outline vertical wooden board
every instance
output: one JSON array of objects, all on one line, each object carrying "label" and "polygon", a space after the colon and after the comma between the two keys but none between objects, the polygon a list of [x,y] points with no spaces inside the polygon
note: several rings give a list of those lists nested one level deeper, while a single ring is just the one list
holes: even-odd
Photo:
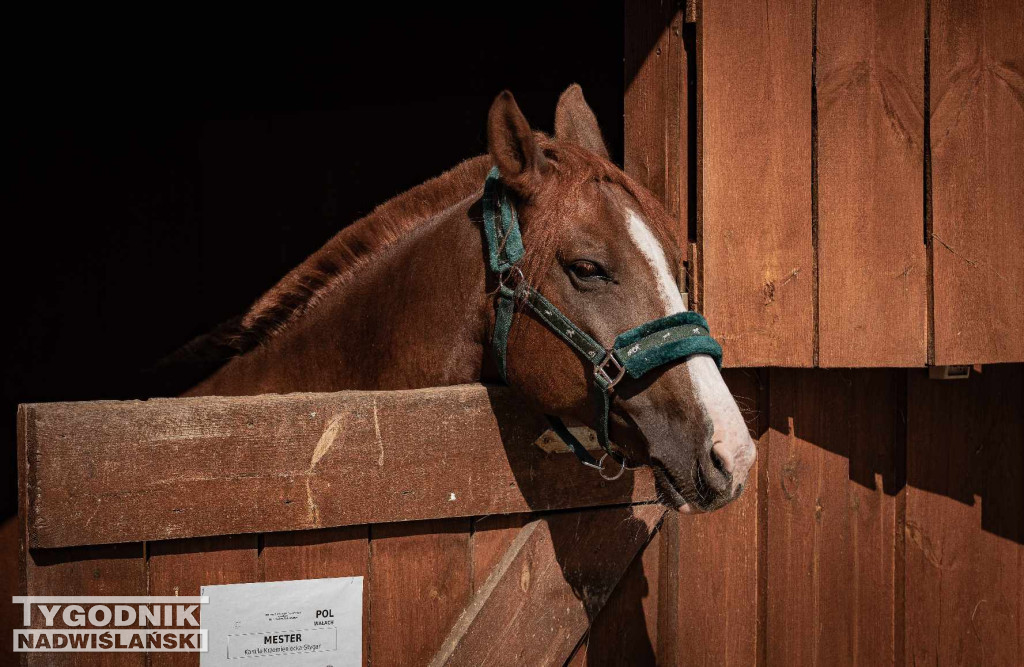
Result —
[{"label": "vertical wooden board", "polygon": [[[187,596],[199,596],[201,586],[210,585],[256,582],[260,580],[258,564],[257,535],[245,535],[163,541],[148,543],[149,594],[156,596],[174,595]],[[199,655],[195,653],[150,653],[149,664],[154,667],[166,665],[199,665]]]},{"label": "vertical wooden board", "polygon": [[656,588],[652,588],[652,597],[656,596],[654,611],[656,617],[653,624],[648,618],[649,635],[654,642],[654,652],[659,664],[676,664],[679,659],[679,639],[678,626],[679,622],[680,536],[680,526],[674,517],[669,516],[669,520],[663,522],[652,541],[658,549],[657,556],[657,571]]},{"label": "vertical wooden board", "polygon": [[259,555],[259,567],[262,581],[283,581],[324,578],[360,576],[364,578],[363,586],[362,643],[363,664],[367,664],[368,658],[369,624],[369,588],[368,575],[369,559],[368,526],[356,526],[312,531],[302,531],[266,534],[263,538],[263,547]]},{"label": "vertical wooden board", "polygon": [[698,29],[699,148],[698,239],[702,252],[703,310],[725,351],[725,363],[730,366],[812,366],[814,351],[814,316],[811,181],[811,128],[812,0],[754,2],[750,0],[701,2]]},{"label": "vertical wooden board", "polygon": [[457,520],[416,522],[373,526],[371,530],[370,585],[370,663],[375,666],[426,664],[445,640],[452,626],[470,599],[472,582],[469,520]]},{"label": "vertical wooden board", "polygon": [[772,370],[770,394],[771,426],[767,459],[769,487],[767,494],[767,663],[772,664],[893,664],[898,592],[895,535],[898,522],[898,393],[899,371],[816,371]]},{"label": "vertical wooden board", "polygon": [[[662,550],[663,532],[659,529],[641,553],[637,555],[592,623],[588,638],[584,664],[590,667],[602,665],[614,666],[627,664],[636,666],[666,664],[662,656],[657,654],[658,641],[659,581],[661,572],[660,561]],[[673,516],[667,515],[667,520],[673,520]]]},{"label": "vertical wooden board", "polygon": [[927,260],[924,242],[923,139],[925,0],[894,3],[883,0],[821,0],[817,5],[818,266],[819,286],[819,365],[824,367],[923,366],[927,357]]},{"label": "vertical wooden board", "polygon": [[[117,596],[146,594],[146,567],[142,543],[42,550],[31,550],[26,554],[25,595]],[[145,655],[141,653],[31,653],[22,655],[28,665],[145,665]],[[32,627],[45,628],[45,620],[34,606]]]},{"label": "vertical wooden board", "polygon": [[[751,470],[742,496],[732,504],[713,513],[696,515],[679,515],[676,519],[679,525],[677,651],[677,664],[752,665],[758,663],[758,596],[758,561],[759,467],[763,465],[764,447],[759,447],[759,460]],[[735,369],[725,371],[723,375],[746,417],[753,437],[758,440],[764,431],[767,414],[760,404],[761,390],[757,371]]]},{"label": "vertical wooden board", "polygon": [[1024,368],[1020,365],[987,367],[967,380],[949,381],[929,380],[924,371],[911,371],[908,389],[906,539],[906,664],[1024,664],[1024,653],[1021,649],[1021,592],[1024,588],[1024,380]]},{"label": "vertical wooden board", "polygon": [[1024,361],[1024,301],[1019,297],[1024,281],[1024,170],[1024,71],[1024,5],[1018,0],[995,0],[985,3],[964,3],[951,0],[936,0],[931,4],[930,57],[931,81],[932,248],[934,272],[934,337],[936,365]]},{"label": "vertical wooden board", "polygon": [[684,244],[687,237],[686,220],[687,194],[686,163],[687,139],[687,94],[686,83],[687,57],[683,41],[683,11],[676,2],[626,2],[625,7],[625,85],[624,108],[625,121],[624,169],[657,196],[664,204],[668,213],[680,221],[679,240]]},{"label": "vertical wooden board", "polygon": [[14,516],[0,522],[0,563],[5,563],[6,567],[0,570],[0,656],[13,655],[13,630],[23,627],[20,607],[11,603],[11,597],[21,594],[20,577],[21,573],[19,548],[20,542],[20,525],[17,517]]}]

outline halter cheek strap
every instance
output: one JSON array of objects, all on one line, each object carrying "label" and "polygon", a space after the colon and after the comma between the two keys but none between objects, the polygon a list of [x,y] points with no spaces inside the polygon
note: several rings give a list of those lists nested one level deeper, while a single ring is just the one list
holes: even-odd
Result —
[{"label": "halter cheek strap", "polygon": [[[608,435],[610,405],[615,386],[626,376],[636,379],[653,369],[696,354],[708,354],[721,368],[722,348],[710,335],[707,323],[701,315],[688,311],[653,320],[620,334],[611,347],[606,348],[577,326],[525,280],[518,264],[525,253],[515,208],[496,167],[491,170],[484,185],[483,214],[489,269],[497,276],[499,285],[495,305],[496,313],[492,344],[500,375],[507,383],[507,351],[509,334],[517,303],[528,308],[570,347],[593,366],[593,385],[598,411],[595,427],[599,444],[614,459],[624,465],[623,457],[611,448]],[[546,415],[551,427],[583,464],[600,469],[600,465],[558,417]]]}]

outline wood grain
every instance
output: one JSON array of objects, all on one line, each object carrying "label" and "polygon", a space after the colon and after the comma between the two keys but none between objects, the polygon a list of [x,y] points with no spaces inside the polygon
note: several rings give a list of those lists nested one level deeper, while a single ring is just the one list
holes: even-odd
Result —
[{"label": "wood grain", "polygon": [[7,563],[6,567],[0,572],[0,622],[0,656],[13,655],[13,630],[23,627],[20,607],[9,603],[11,598],[21,594],[20,576],[22,569],[19,565],[20,558],[19,547],[23,528],[16,515],[0,521],[0,563]]},{"label": "wood grain", "polygon": [[698,27],[699,152],[698,239],[702,252],[703,309],[717,339],[723,343],[725,363],[730,366],[811,366],[814,358],[813,250],[811,215],[811,128],[812,2],[808,0],[791,2],[743,0],[701,3]]},{"label": "wood grain", "polygon": [[512,515],[495,515],[473,519],[472,550],[473,564],[472,573],[474,593],[481,587],[525,524],[531,520],[531,516],[526,514],[516,514]]},{"label": "wood grain", "polygon": [[930,381],[924,371],[911,371],[908,388],[906,547],[906,664],[971,664],[1024,665],[1021,641],[1022,621],[1021,592],[1024,586],[1024,497],[1021,492],[1024,464],[1024,368],[1020,365],[986,367],[967,380]]},{"label": "wood grain", "polygon": [[644,505],[631,508],[586,511],[554,514],[526,524],[459,619],[431,661],[431,665],[537,665],[564,664],[571,656],[593,617],[598,613],[638,551],[646,544],[665,511],[661,505]]},{"label": "wood grain", "polygon": [[269,534],[262,536],[262,548],[259,555],[259,569],[262,581],[284,581],[325,578],[364,576],[363,597],[363,665],[368,664],[369,626],[369,614],[370,604],[368,580],[369,568],[369,526],[353,526],[309,531],[301,531]]},{"label": "wood grain", "polygon": [[769,664],[890,664],[898,659],[894,655],[897,593],[896,532],[899,521],[897,497],[897,389],[903,375],[898,371],[817,371],[773,370],[771,376],[771,428],[767,461],[769,486],[767,496],[767,660]]},{"label": "wood grain", "polygon": [[683,41],[683,11],[675,2],[625,2],[625,63],[624,130],[624,170],[646,187],[662,201],[668,213],[679,221],[678,237],[683,244],[687,238],[687,89],[686,85],[687,57]]},{"label": "wood grain", "polygon": [[[25,409],[19,406],[17,417],[18,494],[19,500],[18,530],[21,547],[19,551],[19,591],[21,595],[146,595],[148,571],[142,543],[58,549],[33,550],[28,548],[28,499],[29,442],[33,439],[35,426]],[[20,653],[20,664],[27,666],[60,665],[112,665],[139,666],[145,664],[145,655],[129,653],[103,654],[68,654]],[[32,613],[32,627],[44,627],[45,619],[35,606]],[[19,608],[17,622],[21,626],[21,616]]]},{"label": "wood grain", "polygon": [[442,644],[452,626],[471,599],[472,576],[469,519],[383,525],[373,528],[371,537],[370,588],[370,663],[375,667],[395,665],[425,665]]},{"label": "wood grain", "polygon": [[[763,632],[759,616],[759,545],[758,525],[760,488],[758,467],[764,464],[759,460],[751,470],[742,497],[724,509],[708,514],[668,517],[678,523],[678,560],[677,625],[672,631],[677,638],[677,659],[679,664],[756,665],[759,657],[759,634]],[[744,412],[753,437],[759,441],[767,426],[767,406],[762,404],[763,392],[758,371],[733,369],[724,372],[723,376]],[[765,442],[759,445],[759,459],[765,455]]]},{"label": "wood grain", "polygon": [[588,664],[588,646],[587,648],[586,637],[583,642],[578,646],[572,656],[566,663],[565,667],[586,667]]},{"label": "wood grain", "polygon": [[927,259],[923,236],[924,215],[923,178],[924,139],[923,134],[925,0],[894,3],[886,1],[826,0],[817,3],[818,254],[819,280],[819,365],[825,367],[924,366],[927,356]]},{"label": "wood grain", "polygon": [[[148,545],[148,563],[149,595],[160,596],[198,596],[202,586],[241,583],[251,583],[260,581],[258,562],[257,535],[243,535],[156,542]],[[195,666],[199,664],[199,653],[151,653],[148,662],[154,667],[173,666]]]},{"label": "wood grain", "polygon": [[1016,0],[995,0],[985,3],[962,3],[951,0],[937,0],[931,4],[930,58],[931,80],[932,250],[934,273],[934,356],[936,365],[1024,361],[1024,301],[1019,297],[1024,278],[1024,172],[1019,168],[1024,161],[1024,4]]},{"label": "wood grain", "polygon": [[665,585],[678,581],[673,572],[662,566],[662,556],[665,552],[665,535],[663,529],[674,517],[666,512],[666,519],[644,548],[632,561],[592,623],[587,638],[585,663],[588,667],[628,665],[642,666],[671,663],[667,656],[673,647],[667,645],[662,651],[662,644],[669,644],[675,628],[668,628],[664,638],[659,632],[661,605],[660,594],[664,587],[661,581],[662,576],[672,580]]},{"label": "wood grain", "polygon": [[[26,554],[24,595],[53,595],[103,596],[146,595],[146,564],[141,543],[95,547],[80,547],[31,551]],[[145,655],[140,653],[22,653],[23,664],[31,666],[96,665],[140,666],[145,664]],[[37,606],[33,606],[32,628],[45,628],[45,621]],[[63,625],[58,618],[56,627]],[[19,628],[21,620],[19,608]]]},{"label": "wood grain", "polygon": [[288,530],[612,504],[654,498],[653,482],[648,470],[606,484],[568,453],[546,453],[531,444],[545,429],[541,419],[504,389],[467,386],[396,392],[351,392],[223,398],[158,399],[149,401],[34,404],[23,406],[28,428],[27,508],[30,546],[46,547]]}]

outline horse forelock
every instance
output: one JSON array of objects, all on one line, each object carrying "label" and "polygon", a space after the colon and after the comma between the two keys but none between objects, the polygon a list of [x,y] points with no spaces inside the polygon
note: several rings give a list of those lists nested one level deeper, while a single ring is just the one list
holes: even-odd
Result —
[{"label": "horse forelock", "polygon": [[[528,198],[534,204],[529,206],[530,238],[526,248],[524,273],[538,288],[542,287],[542,277],[554,258],[557,246],[565,236],[573,231],[572,222],[579,219],[583,209],[595,202],[588,201],[584,189],[590,183],[604,183],[619,187],[634,201],[638,210],[657,237],[672,244],[678,244],[672,221],[654,196],[611,162],[583,148],[542,135],[540,145],[552,172]],[[628,237],[624,225],[622,237],[625,241]]]}]

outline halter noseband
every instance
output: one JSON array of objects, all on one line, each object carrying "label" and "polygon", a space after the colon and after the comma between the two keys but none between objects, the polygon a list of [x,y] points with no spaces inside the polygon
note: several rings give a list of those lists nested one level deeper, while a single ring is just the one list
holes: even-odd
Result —
[{"label": "halter noseband", "polygon": [[[524,304],[559,337],[593,366],[594,387],[599,406],[595,431],[600,445],[613,458],[625,467],[625,458],[610,447],[608,431],[610,403],[616,385],[627,376],[637,379],[650,370],[697,354],[708,354],[721,368],[722,348],[710,335],[706,320],[696,312],[685,311],[648,322],[618,335],[610,348],[604,347],[574,323],[527,283],[518,264],[525,254],[516,211],[511,196],[500,179],[498,168],[493,167],[485,182],[482,204],[489,268],[497,277],[499,286],[495,306],[496,313],[492,344],[500,375],[507,383],[507,345],[516,303]],[[602,466],[569,430],[559,417],[546,415],[551,427],[583,464],[602,471]]]}]

